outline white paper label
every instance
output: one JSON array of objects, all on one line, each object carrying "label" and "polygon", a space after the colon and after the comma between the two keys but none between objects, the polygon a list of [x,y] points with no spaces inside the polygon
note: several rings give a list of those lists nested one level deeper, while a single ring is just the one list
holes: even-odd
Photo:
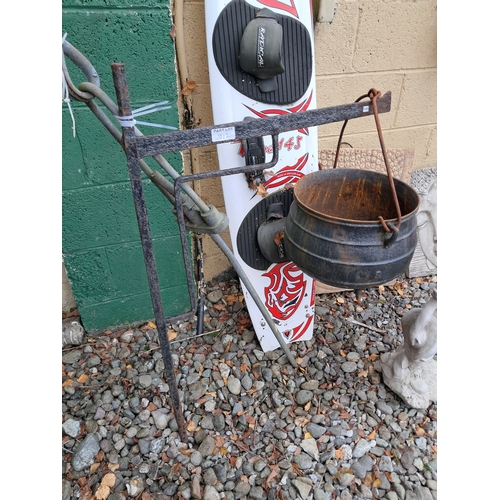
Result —
[{"label": "white paper label", "polygon": [[211,129],[212,142],[217,142],[235,139],[235,128],[233,127],[226,127],[224,128]]},{"label": "white paper label", "polygon": [[368,112],[369,110],[369,106],[367,105],[368,106],[363,106],[363,112]]}]

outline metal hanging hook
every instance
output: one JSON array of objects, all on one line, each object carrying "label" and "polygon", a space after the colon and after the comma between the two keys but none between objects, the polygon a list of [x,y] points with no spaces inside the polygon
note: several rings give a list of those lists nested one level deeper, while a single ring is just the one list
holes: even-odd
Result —
[{"label": "metal hanging hook", "polygon": [[[383,157],[396,210],[397,217],[397,221],[396,225],[386,222],[382,216],[377,217],[386,233],[393,233],[384,243],[384,246],[387,247],[395,241],[401,224],[401,211],[393,178],[389,163],[379,119],[377,107],[377,99],[381,96],[381,92],[373,88],[365,94],[357,98],[355,102],[356,103],[366,98],[371,99],[374,118],[381,148]],[[336,168],[338,163],[339,152],[343,136],[348,120],[345,120],[339,136],[333,168]]]}]

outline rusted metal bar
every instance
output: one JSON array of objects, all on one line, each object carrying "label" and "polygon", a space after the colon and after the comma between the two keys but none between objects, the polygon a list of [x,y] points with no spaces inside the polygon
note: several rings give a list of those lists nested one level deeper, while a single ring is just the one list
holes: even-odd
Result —
[{"label": "rusted metal bar", "polygon": [[[373,109],[371,103],[354,103],[350,104],[329,107],[252,120],[248,120],[173,132],[144,136],[137,139],[137,152],[140,158],[168,152],[178,151],[256,137],[276,135],[283,132],[321,125],[372,115]],[[376,101],[379,114],[390,111],[391,103],[391,92],[389,91]]]},{"label": "rusted metal bar", "polygon": [[[172,404],[180,438],[183,442],[187,443],[187,435],[184,417],[177,387],[170,347],[166,329],[166,323],[159,285],[157,269],[155,260],[146,204],[144,198],[140,167],[136,150],[136,137],[133,126],[122,126],[123,134],[123,146],[126,154],[135,207],[144,256],[153,307],[167,379]],[[112,63],[112,69],[113,79],[120,116],[125,117],[131,116],[130,101],[123,63]]]}]

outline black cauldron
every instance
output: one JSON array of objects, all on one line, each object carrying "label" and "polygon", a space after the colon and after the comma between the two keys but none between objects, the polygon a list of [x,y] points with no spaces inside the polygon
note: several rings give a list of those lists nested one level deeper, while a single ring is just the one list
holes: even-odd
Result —
[{"label": "black cauldron", "polygon": [[307,175],[298,181],[294,188],[294,199],[286,219],[284,245],[288,257],[305,273],[328,285],[342,288],[363,289],[386,283],[403,274],[408,268],[417,244],[417,213],[419,205],[419,197],[416,191],[404,182],[394,179],[394,184],[401,213],[401,222],[398,231],[387,233],[378,218],[382,216],[388,226],[394,228],[397,221],[397,211],[388,176],[373,171],[341,168],[337,169],[321,170]]}]

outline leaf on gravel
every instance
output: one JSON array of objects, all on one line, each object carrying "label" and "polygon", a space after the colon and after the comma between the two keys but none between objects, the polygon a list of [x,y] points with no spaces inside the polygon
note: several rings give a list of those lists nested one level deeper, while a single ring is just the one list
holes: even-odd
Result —
[{"label": "leaf on gravel", "polygon": [[96,500],[106,500],[110,494],[111,493],[111,489],[107,486],[100,485],[95,495]]},{"label": "leaf on gravel", "polygon": [[343,450],[339,448],[340,449],[336,449],[334,455],[335,459],[339,460],[343,460],[344,458],[344,454]]},{"label": "leaf on gravel", "polygon": [[345,303],[345,302],[344,298],[340,297],[337,297],[336,300],[339,304],[341,304]]},{"label": "leaf on gravel", "polygon": [[178,334],[175,330],[171,330],[169,329],[167,333],[168,339],[170,341],[174,340],[177,336]]},{"label": "leaf on gravel", "polygon": [[367,377],[368,375],[368,374],[365,370],[361,369],[358,373],[358,377]]},{"label": "leaf on gravel", "polygon": [[94,496],[92,493],[90,486],[88,484],[86,485],[80,489],[80,493],[79,500],[91,500],[95,497]]},{"label": "leaf on gravel", "polygon": [[105,485],[110,487],[110,488],[114,486],[116,481],[116,477],[114,473],[107,473],[103,478],[101,482],[101,485]]},{"label": "leaf on gravel", "polygon": [[415,434],[420,437],[424,436],[426,433],[426,431],[422,428],[417,425],[415,427]]},{"label": "leaf on gravel", "polygon": [[277,464],[273,465],[268,466],[271,470],[271,472],[267,478],[265,482],[266,482],[266,484],[270,486],[272,482],[277,475],[277,470],[279,469],[279,465]]},{"label": "leaf on gravel", "polygon": [[380,479],[375,479],[372,484],[372,487],[377,488],[382,484],[382,480]]},{"label": "leaf on gravel", "polygon": [[250,415],[246,415],[246,421],[251,429],[255,427],[255,423],[256,421],[254,417]]},{"label": "leaf on gravel", "polygon": [[220,448],[224,446],[225,442],[225,441],[224,437],[220,436],[215,436],[214,439],[216,447]]},{"label": "leaf on gravel", "polygon": [[189,421],[187,425],[187,430],[191,433],[193,433],[196,429],[196,423],[193,421]]},{"label": "leaf on gravel", "polygon": [[292,465],[293,470],[296,475],[299,476],[303,477],[305,475],[299,467],[297,463],[293,462]]},{"label": "leaf on gravel", "polygon": [[346,356],[345,352],[341,349],[340,348],[339,353],[344,359]]},{"label": "leaf on gravel", "polygon": [[248,365],[244,364],[246,363],[241,363],[240,368],[241,371],[244,372],[248,371],[249,369]]},{"label": "leaf on gravel", "polygon": [[250,450],[249,446],[239,441],[235,441],[235,445],[242,451],[250,452]]},{"label": "leaf on gravel", "polygon": [[98,489],[95,494],[96,500],[106,500],[110,494],[111,488],[115,485],[116,477],[114,473],[109,473],[104,476]]},{"label": "leaf on gravel", "polygon": [[90,470],[90,474],[93,474],[100,466],[100,464],[98,463],[93,463],[92,465],[91,463]]}]

